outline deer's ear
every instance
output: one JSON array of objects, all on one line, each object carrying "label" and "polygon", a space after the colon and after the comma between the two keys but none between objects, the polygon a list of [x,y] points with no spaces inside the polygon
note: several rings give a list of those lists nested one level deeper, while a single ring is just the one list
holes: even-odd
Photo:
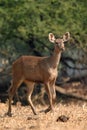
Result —
[{"label": "deer's ear", "polygon": [[63,34],[63,38],[64,42],[68,41],[70,38],[70,33],[68,32],[66,32],[64,36]]},{"label": "deer's ear", "polygon": [[50,42],[55,43],[55,35],[54,37],[53,33],[49,33],[49,40]]}]

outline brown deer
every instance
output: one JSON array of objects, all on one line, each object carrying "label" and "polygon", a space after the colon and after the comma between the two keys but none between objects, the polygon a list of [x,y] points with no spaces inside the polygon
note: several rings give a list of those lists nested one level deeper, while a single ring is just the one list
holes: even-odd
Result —
[{"label": "brown deer", "polygon": [[61,38],[56,39],[54,35],[51,33],[49,33],[49,41],[55,44],[53,45],[55,46],[53,54],[50,56],[45,57],[29,56],[22,56],[13,63],[12,70],[13,74],[11,86],[9,90],[9,103],[7,115],[11,116],[11,102],[14,95],[19,87],[23,82],[27,85],[28,91],[28,100],[32,109],[33,113],[36,114],[37,114],[34,106],[31,100],[31,96],[34,88],[34,84],[37,83],[43,83],[45,86],[46,91],[48,95],[49,101],[50,103],[49,110],[53,110],[53,103],[56,97],[55,87],[55,83],[57,76],[57,68],[60,60],[61,54],[62,51],[65,50],[64,43],[65,42],[68,40],[69,40],[70,36],[69,32],[66,32],[65,35]]}]

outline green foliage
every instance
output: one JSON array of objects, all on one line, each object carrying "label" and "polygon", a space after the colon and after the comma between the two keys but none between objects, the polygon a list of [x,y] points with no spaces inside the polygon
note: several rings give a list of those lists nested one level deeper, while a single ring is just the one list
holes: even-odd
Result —
[{"label": "green foliage", "polygon": [[[36,52],[37,50],[43,54],[48,53],[48,48],[52,48],[52,46],[48,41],[48,33],[51,32],[52,32],[57,35],[61,35],[67,31],[69,31],[74,38],[79,42],[78,46],[83,48],[83,49],[87,50],[87,44],[86,46],[87,40],[87,2],[84,0],[71,0],[73,1],[67,0],[68,1],[62,0],[14,0],[0,0],[0,51],[4,50],[5,51],[9,54],[14,52],[20,50],[24,53],[24,48],[26,53],[31,49],[30,45],[31,47],[32,45]],[[24,43],[28,43],[30,48],[28,49],[28,45]],[[32,50],[31,50],[29,51],[34,51]],[[30,52],[28,53],[33,53],[31,52]]]}]

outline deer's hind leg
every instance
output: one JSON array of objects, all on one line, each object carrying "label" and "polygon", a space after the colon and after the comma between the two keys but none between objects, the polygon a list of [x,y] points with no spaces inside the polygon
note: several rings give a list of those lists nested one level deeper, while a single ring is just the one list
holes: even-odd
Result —
[{"label": "deer's hind leg", "polygon": [[7,115],[10,116],[12,116],[11,111],[11,102],[19,86],[22,84],[23,80],[16,80],[18,81],[13,80],[11,83],[11,85],[8,91],[9,98],[8,109]]},{"label": "deer's hind leg", "polygon": [[32,102],[31,98],[33,91],[35,83],[33,82],[31,82],[27,80],[25,81],[24,81],[27,86],[27,98],[32,110],[35,115],[37,114],[34,106]]}]

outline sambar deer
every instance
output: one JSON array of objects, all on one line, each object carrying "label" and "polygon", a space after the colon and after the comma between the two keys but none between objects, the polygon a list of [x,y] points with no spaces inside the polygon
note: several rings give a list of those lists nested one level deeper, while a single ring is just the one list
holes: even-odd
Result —
[{"label": "sambar deer", "polygon": [[7,114],[10,116],[12,115],[11,112],[11,102],[14,95],[19,87],[23,82],[27,85],[28,91],[28,100],[34,114],[37,114],[34,106],[31,100],[31,96],[34,88],[34,84],[37,83],[43,83],[45,86],[46,91],[48,95],[49,101],[50,103],[49,110],[53,110],[53,103],[56,97],[55,86],[55,82],[57,77],[58,71],[57,73],[57,68],[60,60],[61,54],[62,51],[65,50],[64,43],[65,42],[70,39],[70,33],[68,32],[66,32],[64,36],[61,38],[56,39],[54,35],[51,33],[49,33],[49,41],[53,43],[54,43],[54,51],[52,55],[50,56],[45,57],[29,56],[22,56],[13,63],[12,70],[12,76],[13,74],[11,86],[9,90],[9,103],[8,110]]}]

